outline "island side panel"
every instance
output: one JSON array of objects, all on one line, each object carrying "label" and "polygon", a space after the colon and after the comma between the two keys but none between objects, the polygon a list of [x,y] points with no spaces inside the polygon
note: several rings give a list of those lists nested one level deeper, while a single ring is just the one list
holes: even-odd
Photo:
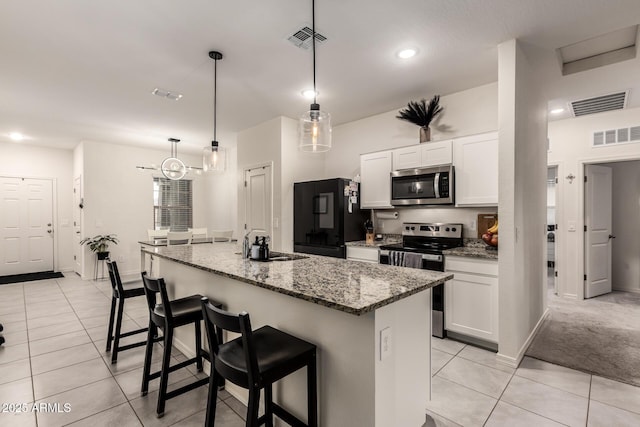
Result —
[{"label": "island side panel", "polygon": [[383,307],[375,311],[375,323],[376,407],[376,427],[393,426],[422,426],[425,422],[427,402],[430,398],[431,370],[431,288]]},{"label": "island side panel", "polygon": [[[232,312],[246,311],[250,313],[253,329],[268,324],[318,345],[318,401],[320,426],[377,426],[375,420],[375,322],[373,313],[357,316],[332,309],[204,271],[165,259],[155,257],[154,267],[167,282],[171,298],[178,298],[198,293],[220,301]],[[293,374],[274,386],[274,399],[280,402],[303,420],[307,419],[306,384],[306,372],[302,370]],[[192,357],[194,348],[193,327],[181,327],[176,330],[176,346]],[[230,384],[226,387],[229,392],[246,403],[246,392]]]}]

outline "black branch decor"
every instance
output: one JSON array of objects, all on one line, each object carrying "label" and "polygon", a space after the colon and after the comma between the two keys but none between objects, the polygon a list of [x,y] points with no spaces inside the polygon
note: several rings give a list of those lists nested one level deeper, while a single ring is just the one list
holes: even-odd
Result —
[{"label": "black branch decor", "polygon": [[436,95],[427,103],[426,98],[419,101],[410,101],[406,107],[398,112],[399,113],[396,118],[410,122],[423,128],[428,128],[433,119],[442,112],[443,108],[439,104],[440,95]]}]

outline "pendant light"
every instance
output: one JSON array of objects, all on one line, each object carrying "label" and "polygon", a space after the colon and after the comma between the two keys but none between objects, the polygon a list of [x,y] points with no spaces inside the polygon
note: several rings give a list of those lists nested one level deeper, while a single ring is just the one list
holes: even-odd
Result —
[{"label": "pendant light", "polygon": [[214,80],[213,103],[213,139],[210,146],[205,147],[203,151],[203,169],[205,172],[212,171],[221,172],[225,170],[225,150],[219,146],[219,142],[217,140],[217,61],[223,59],[223,54],[217,51],[209,51],[209,57],[214,60]]},{"label": "pendant light", "polygon": [[180,141],[180,139],[172,138],[167,138],[171,145],[171,149],[170,156],[164,159],[159,167],[155,164],[148,166],[135,166],[140,172],[150,171],[154,172],[159,170],[165,178],[172,180],[179,180],[185,177],[186,174],[191,173],[198,175],[202,175],[202,168],[198,167],[185,165],[183,161],[178,158],[177,145]]},{"label": "pendant light", "polygon": [[315,0],[312,0],[312,42],[313,64],[313,83],[314,99],[309,110],[302,115],[299,120],[299,149],[302,151],[313,152],[315,153],[328,151],[331,147],[331,121],[330,114],[325,111],[321,111],[316,99],[317,95],[316,84],[316,54],[315,50],[316,42],[315,19]]}]

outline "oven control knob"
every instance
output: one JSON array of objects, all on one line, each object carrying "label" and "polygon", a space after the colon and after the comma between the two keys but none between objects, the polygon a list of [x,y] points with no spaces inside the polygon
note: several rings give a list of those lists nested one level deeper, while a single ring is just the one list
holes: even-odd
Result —
[{"label": "oven control knob", "polygon": [[447,232],[451,231],[450,230],[450,228],[448,227],[444,230]]},{"label": "oven control knob", "polygon": [[456,232],[457,230],[455,227],[451,229],[453,232]]},{"label": "oven control knob", "polygon": [[411,228],[412,231],[416,229],[415,228],[413,225]]},{"label": "oven control knob", "polygon": [[405,228],[407,231],[410,230],[410,227],[406,226]]}]

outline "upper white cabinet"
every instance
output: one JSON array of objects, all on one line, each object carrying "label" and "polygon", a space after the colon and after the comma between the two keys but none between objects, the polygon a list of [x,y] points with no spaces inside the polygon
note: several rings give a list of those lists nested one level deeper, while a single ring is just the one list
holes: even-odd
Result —
[{"label": "upper white cabinet", "polygon": [[496,206],[498,202],[498,132],[491,132],[482,134],[459,138],[454,140],[453,157],[453,162],[455,169],[456,206]]},{"label": "upper white cabinet", "polygon": [[451,164],[453,160],[452,145],[453,140],[451,140],[424,143],[420,145],[421,153],[421,162],[423,167],[433,166],[447,164]]},{"label": "upper white cabinet", "polygon": [[364,154],[360,156],[361,194],[360,208],[392,208],[390,200],[391,196],[390,174],[392,170],[392,151],[383,151],[374,153]]},{"label": "upper white cabinet", "polygon": [[425,143],[393,150],[393,170],[398,170],[412,168],[426,167],[452,163],[452,140],[441,141]]}]

